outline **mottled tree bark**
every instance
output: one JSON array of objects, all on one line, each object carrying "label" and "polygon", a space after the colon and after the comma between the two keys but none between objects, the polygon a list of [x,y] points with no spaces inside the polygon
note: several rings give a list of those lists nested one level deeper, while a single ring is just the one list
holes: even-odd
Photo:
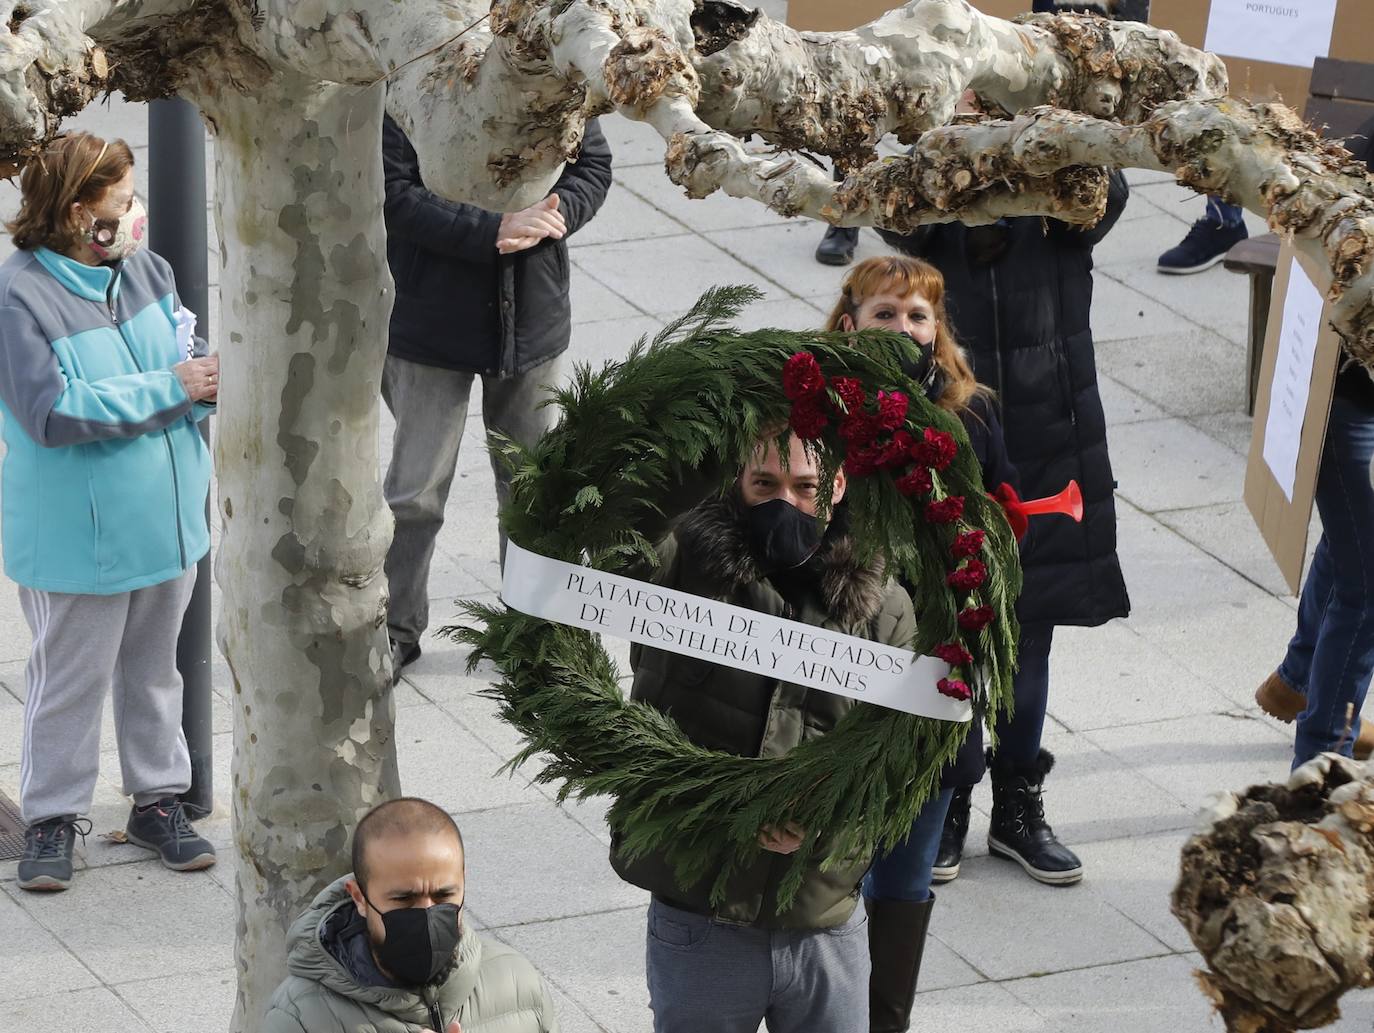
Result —
[{"label": "mottled tree bark", "polygon": [[218,638],[233,676],[235,719],[232,803],[238,862],[237,1029],[254,1030],[265,1001],[285,972],[283,931],[321,887],[348,870],[350,833],[360,813],[398,791],[383,562],[391,533],[391,517],[380,488],[377,399],[392,292],[380,209],[380,92],[280,78],[251,96],[223,95],[205,104],[218,126],[216,177],[221,254],[223,371],[215,454],[223,535],[215,566],[223,598]]},{"label": "mottled tree bark", "polygon": [[1374,985],[1374,782],[1363,765],[1332,755],[1324,755],[1296,770],[1285,785],[1267,785],[1220,797],[1205,816],[1205,826],[1184,848],[1179,880],[1173,894],[1173,908],[1210,968],[1198,980],[1222,1015],[1229,1033],[1286,1033],[1328,1025],[1339,1017],[1338,999],[1350,989]]}]

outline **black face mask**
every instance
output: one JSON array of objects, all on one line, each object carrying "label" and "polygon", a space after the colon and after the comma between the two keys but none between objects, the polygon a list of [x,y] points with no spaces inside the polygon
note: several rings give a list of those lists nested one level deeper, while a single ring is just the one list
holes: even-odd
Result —
[{"label": "black face mask", "polygon": [[901,357],[901,366],[904,374],[917,383],[926,397],[933,401],[943,392],[945,381],[940,367],[935,363],[933,358],[934,344],[921,345],[909,331],[902,334],[912,341],[915,351],[914,355],[909,353]]},{"label": "black face mask", "polygon": [[749,507],[746,516],[749,543],[753,553],[766,574],[793,569],[805,563],[819,548],[823,535],[822,523],[814,516],[804,513],[783,499],[774,499]]},{"label": "black face mask", "polygon": [[377,959],[401,985],[414,987],[430,985],[451,971],[454,957],[462,934],[459,920],[462,906],[444,903],[425,908],[399,908],[379,914],[385,931],[385,941],[374,945]]}]

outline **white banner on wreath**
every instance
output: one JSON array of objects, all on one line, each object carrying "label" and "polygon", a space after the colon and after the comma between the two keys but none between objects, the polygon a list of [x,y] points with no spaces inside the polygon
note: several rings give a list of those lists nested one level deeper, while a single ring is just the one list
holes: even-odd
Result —
[{"label": "white banner on wreath", "polygon": [[909,713],[948,721],[967,722],[972,718],[972,706],[939,693],[935,684],[951,672],[946,662],[871,641],[533,553],[511,541],[507,543],[501,596],[507,606],[526,614]]}]

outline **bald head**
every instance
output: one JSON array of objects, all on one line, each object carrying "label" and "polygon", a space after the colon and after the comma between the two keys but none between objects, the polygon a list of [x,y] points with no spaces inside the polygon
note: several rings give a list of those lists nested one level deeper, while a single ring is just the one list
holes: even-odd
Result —
[{"label": "bald head", "polygon": [[365,892],[368,884],[370,854],[374,855],[381,844],[401,839],[438,839],[445,844],[456,843],[459,856],[463,854],[463,840],[457,825],[448,813],[431,802],[416,797],[402,797],[384,802],[375,807],[362,818],[355,831],[352,847],[352,868],[356,880]]}]

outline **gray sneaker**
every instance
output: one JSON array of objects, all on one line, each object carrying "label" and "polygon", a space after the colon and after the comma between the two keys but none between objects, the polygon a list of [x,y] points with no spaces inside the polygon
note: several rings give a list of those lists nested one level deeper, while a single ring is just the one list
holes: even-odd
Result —
[{"label": "gray sneaker", "polygon": [[73,878],[73,851],[75,838],[79,834],[83,839],[91,830],[91,822],[70,815],[54,817],[32,825],[26,829],[23,854],[18,866],[18,884],[21,889],[32,891],[62,891],[69,887]]},{"label": "gray sneaker", "polygon": [[196,832],[186,815],[181,801],[170,796],[146,807],[133,807],[125,830],[128,841],[138,846],[157,852],[165,866],[175,871],[188,871],[208,868],[216,862],[216,853],[212,844]]}]

